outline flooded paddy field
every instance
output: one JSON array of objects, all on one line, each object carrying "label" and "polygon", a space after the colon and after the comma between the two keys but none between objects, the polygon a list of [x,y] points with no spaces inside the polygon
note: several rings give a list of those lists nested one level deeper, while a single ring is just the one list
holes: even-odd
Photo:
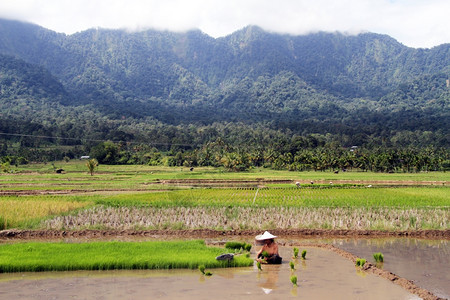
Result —
[{"label": "flooded paddy field", "polygon": [[413,281],[417,285],[430,291],[437,296],[444,298],[450,299],[450,273],[449,269],[450,261],[450,242],[447,240],[434,240],[403,238],[385,238],[383,239],[339,239],[331,241],[335,246],[374,263],[373,253],[381,252],[384,256],[384,263],[380,267]]},{"label": "flooded paddy field", "polygon": [[[182,299],[261,299],[287,299],[291,298],[308,299],[420,299],[414,295],[387,280],[360,270],[350,261],[328,250],[305,246],[308,258],[304,261],[300,259],[295,260],[295,271],[291,271],[289,265],[292,254],[292,247],[280,247],[280,254],[284,257],[283,265],[263,265],[261,271],[254,267],[223,269],[211,269],[212,277],[206,277],[197,270],[161,270],[66,272],[26,273],[16,273],[0,274],[0,299]],[[292,275],[298,276],[298,286],[294,287],[289,280]]]}]

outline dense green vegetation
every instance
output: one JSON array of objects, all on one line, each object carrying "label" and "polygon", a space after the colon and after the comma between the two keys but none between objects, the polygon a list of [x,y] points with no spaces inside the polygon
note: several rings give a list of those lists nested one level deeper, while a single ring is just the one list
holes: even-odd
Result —
[{"label": "dense green vegetation", "polygon": [[215,257],[227,251],[223,248],[207,247],[203,241],[153,241],[151,242],[117,242],[61,243],[51,243],[37,242],[6,244],[0,245],[0,273],[7,272],[22,272],[31,271],[35,272],[48,271],[98,270],[127,269],[164,269],[185,268],[196,269],[200,264],[208,268],[249,266],[253,265],[253,260],[243,255],[235,257],[231,262],[225,261],[217,261]]},{"label": "dense green vegetation", "polygon": [[[448,129],[450,90],[446,84],[449,74],[450,49],[448,43],[428,50],[408,48],[387,36],[369,33],[352,36],[335,33],[319,33],[302,36],[272,34],[251,26],[223,38],[214,39],[198,31],[182,33],[159,32],[151,30],[131,33],[118,30],[90,30],[67,36],[37,26],[0,19],[0,156],[17,156],[29,161],[46,161],[91,154],[102,163],[140,163],[201,166],[226,166],[235,161],[229,168],[240,170],[253,166],[265,165],[293,170],[338,168],[339,163],[319,163],[303,161],[305,155],[319,161],[332,148],[330,160],[338,160],[346,148],[358,146],[364,156],[377,156],[376,163],[358,163],[368,170],[381,171],[411,171],[448,169]],[[118,150],[113,156],[101,152],[110,140]],[[255,161],[253,157],[264,149],[273,158]],[[207,158],[209,151],[215,154],[214,146],[223,148],[221,157]],[[422,157],[429,157],[433,162],[422,162]]]}]

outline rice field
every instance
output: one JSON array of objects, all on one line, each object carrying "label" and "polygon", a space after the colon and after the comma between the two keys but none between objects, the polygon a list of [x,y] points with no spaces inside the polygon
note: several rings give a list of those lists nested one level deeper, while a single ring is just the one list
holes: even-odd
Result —
[{"label": "rice field", "polygon": [[[241,173],[228,173],[212,168],[196,168],[193,172],[186,168],[177,168],[142,166],[100,166],[94,176],[90,176],[83,162],[66,162],[51,164],[30,165],[18,168],[16,174],[1,174],[0,180],[0,229],[13,228],[30,229],[71,229],[94,228],[158,229],[207,228],[226,229],[303,228],[408,230],[413,229],[449,229],[450,189],[446,184],[450,178],[447,173],[437,172],[410,174],[389,174],[362,172],[294,172],[259,169]],[[304,182],[298,187],[292,183],[271,183],[271,179],[293,182],[298,179]],[[232,180],[233,187],[216,185],[225,180]],[[65,174],[54,174],[54,167],[64,167]]]},{"label": "rice field", "polygon": [[0,229],[23,227],[29,227],[33,226],[33,223],[38,223],[43,218],[51,216],[75,211],[81,208],[91,205],[92,203],[88,201],[60,201],[54,198],[46,199],[19,199],[16,197],[4,197],[0,199]]},{"label": "rice field", "polygon": [[175,229],[200,229],[204,228],[220,230],[261,229],[295,229],[300,228],[323,229],[353,229],[376,230],[389,230],[450,229],[450,214],[448,209],[425,209],[359,208],[333,208],[327,207],[319,208],[283,207],[258,208],[244,207],[176,207],[166,208],[144,207],[107,207],[101,206],[80,211],[76,214],[56,217],[45,221],[41,226],[47,229],[68,230],[93,228],[98,229]]},{"label": "rice field", "polygon": [[[328,183],[332,181],[369,183],[398,184],[404,183],[413,184],[418,183],[439,186],[449,182],[450,174],[442,172],[416,173],[393,173],[395,174],[352,171],[336,173],[327,171],[323,172],[294,172],[273,170],[261,168],[253,169],[247,172],[235,173],[226,172],[218,168],[196,168],[192,171],[187,168],[173,168],[160,166],[128,165],[100,165],[94,176],[90,176],[84,161],[73,161],[69,162],[55,162],[51,164],[33,164],[16,167],[13,174],[0,174],[0,190],[5,191],[30,190],[53,190],[58,191],[62,190],[77,191],[130,190],[174,189],[182,187],[183,183],[171,184],[166,184],[165,181],[176,180],[182,181],[191,180],[206,180],[219,181],[223,180],[246,181],[254,181],[253,186],[257,186],[259,180],[285,180],[292,181],[307,182],[311,181]],[[54,172],[59,168],[64,169],[64,174],[58,174]]]},{"label": "rice field", "polygon": [[245,255],[236,256],[232,261],[217,261],[215,257],[228,251],[226,249],[215,247],[207,247],[203,241],[199,240],[189,241],[161,241],[139,242],[100,242],[78,243],[67,243],[63,242],[55,243],[34,242],[6,244],[0,245],[0,272],[20,272],[31,271],[35,272],[48,271],[99,270],[128,269],[167,269],[183,268],[196,269],[200,264],[208,268],[248,266],[253,265],[253,260]]},{"label": "rice field", "polygon": [[215,188],[190,189],[143,193],[108,195],[94,195],[87,197],[98,204],[110,206],[141,206],[164,207],[195,207],[199,206],[214,207],[232,206],[245,207],[380,207],[403,208],[414,208],[441,207],[450,208],[450,187],[413,187],[391,188],[367,188],[363,186],[358,187],[286,188]]},{"label": "rice field", "polygon": [[81,229],[87,228],[116,229],[189,229],[202,228],[235,229],[292,228],[365,229],[406,230],[413,229],[449,229],[450,194],[448,187],[423,187],[369,188],[362,186],[347,187],[275,188],[206,188],[137,193],[63,195],[52,195],[7,196],[0,199],[0,224],[2,228]]}]

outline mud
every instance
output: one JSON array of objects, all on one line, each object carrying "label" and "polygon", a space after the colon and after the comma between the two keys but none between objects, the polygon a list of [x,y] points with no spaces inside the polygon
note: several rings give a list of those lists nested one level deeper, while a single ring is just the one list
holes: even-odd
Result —
[{"label": "mud", "polygon": [[[11,274],[0,274],[0,299],[6,299],[152,299],[278,299],[366,299],[419,299],[419,297],[384,279],[356,268],[353,263],[328,249],[307,247],[307,259],[303,261],[299,259],[295,260],[295,271],[291,271],[289,265],[291,248],[280,246],[280,254],[285,258],[283,265],[263,265],[261,272],[256,267],[225,269],[212,269],[213,276],[207,278],[196,270],[162,270],[79,272],[56,272],[40,274],[31,273]],[[294,287],[289,280],[292,275],[298,276],[298,286]],[[437,299],[424,297],[424,299]]]},{"label": "mud", "polygon": [[[0,231],[0,239],[22,239],[45,238],[84,237],[90,238],[103,237],[128,236],[157,237],[163,237],[170,236],[184,238],[205,238],[243,236],[251,237],[260,234],[260,230],[237,230],[221,231],[209,229],[175,230],[77,230],[73,231],[55,230],[13,230],[4,230]],[[363,238],[386,237],[407,237],[450,240],[450,230],[428,230],[406,231],[389,231],[367,230],[345,230],[311,229],[271,229],[270,232],[278,236],[301,239],[300,238],[316,237],[329,238],[346,237]]]}]

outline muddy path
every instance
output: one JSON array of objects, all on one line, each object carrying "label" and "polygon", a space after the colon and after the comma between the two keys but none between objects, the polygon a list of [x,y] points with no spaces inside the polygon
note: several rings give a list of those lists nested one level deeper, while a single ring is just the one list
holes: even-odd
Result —
[{"label": "muddy path", "polygon": [[[0,231],[0,239],[29,239],[79,237],[91,238],[123,236],[138,237],[142,237],[201,238],[234,237],[252,237],[261,233],[260,230],[229,230],[227,231],[208,229],[174,230],[93,230],[89,229],[83,230],[20,230],[12,229]],[[320,229],[271,229],[270,232],[280,237],[301,239],[314,237],[327,238],[349,237],[358,238],[398,237],[406,237],[450,240],[450,230],[428,230],[406,231],[389,231],[367,230],[342,230]]]}]

